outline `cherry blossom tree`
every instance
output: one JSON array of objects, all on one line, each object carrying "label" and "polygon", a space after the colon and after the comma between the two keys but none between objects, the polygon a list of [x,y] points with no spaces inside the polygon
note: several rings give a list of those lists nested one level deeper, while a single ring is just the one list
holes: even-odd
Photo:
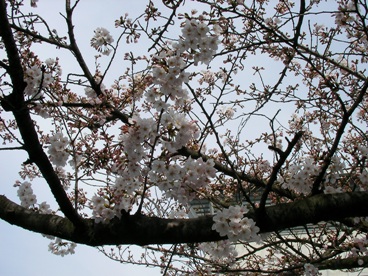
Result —
[{"label": "cherry blossom tree", "polygon": [[[283,273],[315,275],[326,269],[357,270],[367,267],[368,193],[367,87],[368,7],[365,1],[355,0],[327,1],[294,1],[176,0],[148,1],[138,17],[132,18],[127,14],[111,20],[111,26],[103,26],[91,31],[90,46],[95,52],[93,56],[87,56],[78,42],[73,17],[80,1],[65,0],[65,10],[59,13],[65,28],[55,29],[37,11],[37,1],[0,0],[0,84],[2,157],[22,151],[28,155],[13,182],[1,185],[12,185],[20,201],[14,202],[4,195],[0,195],[0,218],[10,223],[41,234],[52,240],[48,250],[61,256],[73,253],[77,244],[96,246],[110,258],[124,263],[160,267],[164,274],[279,274]],[[35,184],[51,191],[53,198],[41,199],[33,190]],[[76,65],[71,71],[65,71],[61,53],[67,53]],[[129,249],[130,244],[142,246],[143,255],[134,256]],[[41,51],[51,48],[53,55],[43,60]],[[201,215],[199,211],[204,205],[214,212]],[[24,12],[24,6],[34,6],[33,13]],[[193,212],[197,203],[202,207]]]}]

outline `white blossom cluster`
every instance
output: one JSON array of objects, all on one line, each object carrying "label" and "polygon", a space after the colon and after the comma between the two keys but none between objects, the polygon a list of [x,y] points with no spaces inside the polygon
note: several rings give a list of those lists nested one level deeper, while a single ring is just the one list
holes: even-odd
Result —
[{"label": "white blossom cluster", "polygon": [[[308,156],[302,158],[297,162],[291,165],[288,170],[288,174],[283,176],[278,179],[282,183],[282,187],[293,191],[300,194],[306,195],[310,194],[315,177],[319,174],[320,166],[315,162],[313,158]],[[338,187],[338,181],[344,173],[345,165],[338,156],[332,156],[331,163],[325,176],[325,182],[324,193],[328,194],[335,193],[341,193],[342,191],[341,187]]]},{"label": "white blossom cluster", "polygon": [[101,28],[97,28],[94,32],[95,34],[91,40],[91,46],[104,55],[109,55],[111,51],[110,46],[110,45],[114,40],[107,29],[100,27]]},{"label": "white blossom cluster", "polygon": [[187,120],[184,114],[178,113],[170,109],[161,115],[160,126],[159,132],[158,133],[157,125],[153,118],[142,118],[135,116],[132,120],[134,123],[134,127],[130,127],[128,131],[123,131],[119,137],[119,139],[124,147],[125,153],[129,161],[129,170],[126,171],[129,177],[136,177],[141,175],[140,169],[135,165],[145,157],[145,147],[151,148],[146,142],[153,143],[159,134],[161,137],[160,142],[164,148],[170,152],[174,152],[187,144],[191,139],[195,139],[198,134],[198,130],[194,123]]},{"label": "white blossom cluster", "polygon": [[174,163],[169,165],[160,160],[156,160],[152,163],[152,167],[149,173],[150,182],[157,183],[157,185],[160,189],[165,192],[165,196],[176,199],[180,203],[186,203],[195,198],[197,190],[206,187],[210,180],[208,179],[215,177],[216,171],[214,167],[214,163],[212,159],[208,159],[206,162],[201,159],[195,159],[189,158],[181,165]]},{"label": "white blossom cluster", "polygon": [[214,222],[212,229],[218,232],[222,236],[227,236],[230,241],[235,241],[240,240],[250,242],[259,242],[261,239],[257,233],[259,232],[259,228],[255,224],[253,220],[243,216],[250,210],[245,206],[230,206],[230,207],[221,211],[217,212],[213,218]]},{"label": "white blossom cluster", "polygon": [[137,191],[141,188],[142,184],[142,179],[139,177],[130,177],[128,176],[129,174],[127,169],[125,174],[124,172],[121,176],[120,176],[116,178],[114,188],[120,195],[122,192],[132,196],[136,190]]},{"label": "white blossom cluster", "polygon": [[93,207],[92,217],[95,221],[97,223],[107,223],[115,217],[121,218],[121,210],[128,211],[131,209],[131,202],[130,198],[122,197],[120,198],[118,203],[114,204],[110,204],[105,198],[101,196],[96,195],[92,197],[92,209]]},{"label": "white blossom cluster", "polygon": [[50,137],[50,145],[48,149],[48,154],[50,155],[50,159],[52,163],[56,166],[59,166],[64,167],[69,157],[69,155],[67,151],[67,147],[69,143],[68,138],[64,137],[61,133],[56,133],[54,136]]},{"label": "white blossom cluster", "polygon": [[42,71],[41,67],[37,65],[33,65],[32,67],[28,68],[25,69],[25,77],[24,79],[27,84],[25,91],[25,94],[33,98],[40,98],[42,95],[42,91],[41,89],[46,87],[51,84],[54,80],[54,79],[51,73],[45,72]]},{"label": "white blossom cluster", "polygon": [[175,219],[185,219],[189,218],[188,214],[188,210],[187,210],[183,208],[182,208],[178,210],[173,210],[168,214],[168,218]]},{"label": "white blossom cluster", "polygon": [[39,212],[43,214],[51,214],[52,212],[51,207],[50,209],[50,205],[45,202],[41,202],[43,203],[39,204],[38,209]]},{"label": "white blossom cluster", "polygon": [[366,168],[359,174],[359,176],[358,177],[361,182],[363,186],[368,187],[368,172]]},{"label": "white blossom cluster", "polygon": [[237,257],[238,253],[236,250],[235,246],[228,240],[224,240],[222,241],[205,243],[201,243],[198,247],[198,249],[202,250],[204,253],[209,255],[213,261],[215,261],[224,264],[229,264],[235,261],[236,256]]},{"label": "white blossom cluster", "polygon": [[320,275],[318,269],[316,267],[309,263],[308,263],[304,265],[305,276],[315,276]]},{"label": "white blossom cluster", "polygon": [[326,184],[324,188],[324,194],[340,193],[344,191],[339,187],[337,186],[339,178],[344,174],[345,166],[345,165],[338,156],[333,156],[331,161],[331,165],[329,166],[329,170],[325,178],[326,178]]},{"label": "white blossom cluster", "polygon": [[154,107],[161,112],[161,109],[166,110],[168,106],[161,98],[162,95],[169,97],[177,102],[182,101],[182,102],[188,99],[188,92],[182,88],[182,84],[188,82],[189,74],[184,71],[185,63],[180,56],[176,56],[172,57],[168,57],[166,60],[166,68],[159,66],[154,66],[152,70],[153,83],[160,86],[160,93],[153,93],[156,91],[152,89],[146,94],[147,101],[154,103]]},{"label": "white blossom cluster", "polygon": [[20,185],[18,189],[17,194],[21,202],[21,206],[28,208],[36,204],[37,202],[36,196],[33,192],[33,190],[31,186],[31,183],[26,181],[21,184]]},{"label": "white blossom cluster", "polygon": [[274,27],[281,24],[283,22],[278,18],[266,18],[265,21],[266,24],[272,27]]},{"label": "white blossom cluster", "polygon": [[191,139],[197,138],[199,134],[196,125],[192,122],[191,122],[186,119],[184,114],[178,113],[172,110],[170,110],[162,115],[161,120],[163,131],[167,131],[168,135],[167,139],[162,140],[163,147],[167,149],[170,152],[174,152],[179,149],[186,145]]},{"label": "white blossom cluster", "polygon": [[[32,186],[30,182],[24,181],[26,182],[20,183],[18,180],[16,184],[14,185],[18,187],[18,189],[17,194],[21,202],[21,206],[26,207],[24,208],[36,207],[37,201],[36,195],[33,192]],[[45,214],[49,214],[53,212],[50,208],[50,205],[45,202],[40,203],[42,204],[38,204],[38,209],[35,209],[40,213]]]},{"label": "white blossom cluster", "polygon": [[75,253],[76,243],[63,241],[59,238],[55,238],[55,241],[50,243],[48,247],[50,252],[56,255],[62,256],[62,257],[69,254],[73,254]]},{"label": "white blossom cluster", "polygon": [[[367,250],[368,243],[368,239],[365,237],[355,237],[353,241],[354,247],[351,248],[351,256],[359,259],[359,256],[368,256],[368,248]],[[361,264],[359,265],[363,265],[363,260],[360,259],[360,261],[358,260]]]},{"label": "white blossom cluster", "polygon": [[236,111],[236,109],[232,107],[224,107],[220,109],[216,112],[223,118],[230,119],[232,119]]},{"label": "white blossom cluster", "polygon": [[301,159],[299,163],[292,164],[289,168],[289,179],[280,179],[279,182],[284,182],[283,187],[284,188],[292,190],[298,193],[306,195],[310,193],[312,188],[314,176],[318,175],[319,169],[318,165],[314,161],[311,157],[306,157]]},{"label": "white blossom cluster", "polygon": [[[358,177],[362,184],[362,188],[365,190],[368,189],[368,168],[363,168]],[[367,158],[368,158],[368,147],[361,145],[362,146],[358,146],[358,149],[361,153],[362,157]]]},{"label": "white blossom cluster", "polygon": [[210,62],[218,47],[218,36],[209,34],[209,27],[204,23],[193,19],[186,21],[182,30],[182,35],[178,42],[173,44],[173,50],[162,51],[156,59],[161,61],[153,66],[152,72],[153,82],[161,87],[159,92],[154,88],[148,91],[146,95],[146,102],[153,103],[153,107],[159,111],[163,110],[167,110],[169,106],[166,102],[168,100],[162,100],[160,96],[168,97],[175,102],[177,106],[183,106],[188,99],[188,94],[187,90],[182,88],[183,83],[188,83],[190,74],[184,71],[186,65],[187,65],[183,58],[184,56],[193,60],[195,65],[196,65],[200,62],[207,64]]},{"label": "white blossom cluster", "polygon": [[151,142],[157,135],[157,130],[155,125],[155,121],[151,118],[141,118],[138,116],[134,116],[131,122],[134,123],[134,127],[130,127],[127,131],[123,131],[119,137],[119,139],[124,148],[125,153],[129,162],[128,167],[129,165],[128,171],[124,172],[129,178],[133,178],[141,175],[141,170],[137,167],[137,163],[142,160],[145,156],[145,148],[146,146],[145,141]]},{"label": "white blossom cluster", "polygon": [[[87,87],[83,90],[85,90],[85,93],[86,97],[90,100],[91,104],[97,104],[101,103],[100,99],[97,98],[97,94],[95,90],[94,91],[91,87]],[[102,80],[100,76],[95,76],[94,79],[96,82],[96,83],[100,85],[100,89],[103,93],[106,88],[106,87],[102,82]]]},{"label": "white blossom cluster", "polygon": [[363,157],[368,158],[368,147],[360,145],[359,147],[358,145],[358,150],[361,152],[362,156],[365,156]]},{"label": "white blossom cluster", "polygon": [[340,12],[334,14],[335,18],[335,21],[336,25],[343,27],[345,27],[355,19],[350,15],[352,14],[351,11],[355,11],[355,5],[354,1],[349,1],[346,3],[342,4],[339,6],[339,10]]},{"label": "white blossom cluster", "polygon": [[210,34],[208,25],[203,22],[193,19],[191,20],[187,19],[184,26],[182,30],[182,36],[179,41],[179,42],[173,45],[175,50],[179,53],[183,53],[187,51],[192,55],[195,65],[201,62],[208,65],[212,59],[218,48],[218,36]]}]

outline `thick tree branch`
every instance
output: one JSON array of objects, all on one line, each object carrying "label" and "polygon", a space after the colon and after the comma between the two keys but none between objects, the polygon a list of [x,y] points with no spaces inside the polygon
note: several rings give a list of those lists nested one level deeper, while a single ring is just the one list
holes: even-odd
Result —
[{"label": "thick tree branch", "polygon": [[18,26],[14,24],[11,24],[10,27],[17,31],[28,35],[36,39],[49,44],[54,45],[57,47],[67,49],[69,50],[70,48],[68,44],[62,42],[57,40],[50,34],[50,38],[48,38],[28,29],[25,29]]},{"label": "thick tree branch", "polygon": [[[317,266],[319,270],[335,270],[348,269],[352,269],[362,267],[363,269],[366,265],[368,261],[368,256],[358,256],[356,257],[350,257],[343,259],[333,259],[327,260],[319,264],[315,264],[316,268]],[[358,260],[364,261],[363,262],[363,268],[362,266],[358,264]]]},{"label": "thick tree branch", "polygon": [[[11,201],[4,196],[0,196],[0,218],[10,223],[35,232],[55,236],[78,243],[94,246],[105,245],[136,244],[138,245],[188,243],[215,241],[223,239],[218,233],[212,230],[212,216],[205,216],[193,219],[167,219],[137,215],[123,216],[121,220],[116,219],[108,224],[95,224],[92,219],[84,219],[85,228],[82,232],[67,219],[56,215],[40,214],[24,208]],[[368,208],[362,208],[368,200],[368,192],[355,192],[353,193],[329,194],[321,194],[295,202],[266,207],[265,212],[260,215],[252,211],[245,215],[256,221],[261,233],[278,231],[307,224],[315,224],[322,221],[341,220],[348,217],[361,216],[368,216]]]}]

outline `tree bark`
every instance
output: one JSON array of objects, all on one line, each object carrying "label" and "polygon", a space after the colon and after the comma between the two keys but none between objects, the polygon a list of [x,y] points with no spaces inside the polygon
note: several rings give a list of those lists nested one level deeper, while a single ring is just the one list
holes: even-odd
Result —
[{"label": "tree bark", "polygon": [[[212,230],[212,216],[207,216],[191,219],[169,219],[139,215],[123,215],[121,219],[116,218],[107,224],[97,224],[91,219],[83,219],[85,227],[77,227],[69,220],[58,215],[42,214],[26,209],[11,201],[4,196],[0,196],[0,218],[10,223],[29,230],[43,234],[56,236],[71,241],[92,246],[110,245],[133,244],[141,245],[156,244],[190,243],[216,241],[226,238],[221,236],[216,232]],[[368,192],[351,192],[353,193],[330,194],[321,194],[295,202],[266,207],[262,214],[250,211],[246,216],[255,220],[257,225],[260,229],[260,233],[278,231],[307,224],[314,224],[324,221],[338,221],[350,217],[359,217],[368,216],[368,208],[361,208],[368,203]]]}]

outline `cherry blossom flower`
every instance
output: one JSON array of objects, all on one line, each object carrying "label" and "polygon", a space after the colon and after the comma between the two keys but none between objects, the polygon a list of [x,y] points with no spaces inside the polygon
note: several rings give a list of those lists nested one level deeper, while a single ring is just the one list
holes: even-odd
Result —
[{"label": "cherry blossom flower", "polygon": [[284,178],[284,179],[279,181],[286,181],[283,183],[283,187],[288,188],[298,193],[306,195],[310,193],[311,191],[314,177],[318,174],[319,170],[318,164],[317,166],[311,157],[305,157],[300,159],[300,163],[293,164],[289,168],[290,177],[288,179]]},{"label": "cherry blossom flower", "polygon": [[76,244],[72,242],[68,242],[64,241],[59,238],[55,238],[54,242],[51,242],[49,245],[49,251],[54,254],[57,255],[64,257],[66,255],[75,253]]},{"label": "cherry blossom flower", "polygon": [[94,31],[95,35],[94,36],[91,40],[91,46],[100,52],[105,55],[109,55],[111,51],[110,47],[109,47],[114,40],[107,29],[100,27]]},{"label": "cherry blossom flower", "polygon": [[260,242],[260,236],[258,235],[259,229],[255,224],[255,222],[251,219],[244,217],[248,210],[245,206],[231,206],[228,208],[220,211],[213,217],[214,223],[212,229],[217,231],[221,236],[227,236],[230,241],[234,241],[241,240],[249,242],[252,241]]},{"label": "cherry blossom flower", "polygon": [[315,276],[319,275],[318,269],[314,266],[311,264],[308,263],[304,265],[305,273],[306,276]]},{"label": "cherry blossom flower", "polygon": [[236,257],[237,257],[238,253],[235,246],[228,240],[224,240],[222,241],[206,243],[202,243],[197,247],[201,250],[210,256],[212,260],[225,264],[230,264],[234,262]]},{"label": "cherry blossom flower", "polygon": [[17,193],[19,198],[21,202],[21,206],[26,207],[24,208],[29,208],[37,203],[36,195],[33,194],[33,191],[31,183],[26,181],[27,182],[23,182],[19,187]]},{"label": "cherry blossom flower", "polygon": [[69,143],[68,139],[65,137],[60,133],[56,133],[55,135],[50,138],[50,145],[48,149],[48,154],[49,152],[51,162],[56,166],[59,166],[64,167],[69,157],[69,155],[66,149]]}]

